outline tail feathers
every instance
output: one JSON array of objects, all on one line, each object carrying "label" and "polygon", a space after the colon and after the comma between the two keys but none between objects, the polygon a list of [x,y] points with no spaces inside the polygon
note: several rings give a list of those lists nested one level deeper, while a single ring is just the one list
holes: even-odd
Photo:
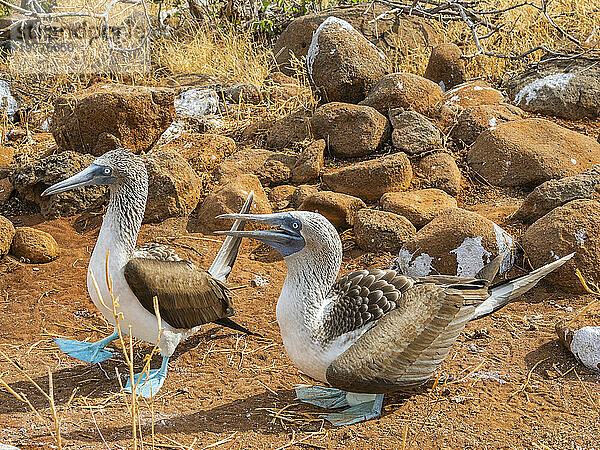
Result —
[{"label": "tail feathers", "polygon": [[475,278],[488,281],[491,284],[498,273],[501,266],[503,260],[507,253],[502,253],[494,258],[491,262],[484,266],[475,276]]},{"label": "tail feathers", "polygon": [[213,321],[213,323],[232,329],[238,331],[245,333],[245,334],[259,337],[263,337],[259,334],[251,331],[243,326],[238,324],[232,320],[228,318],[224,318]]},{"label": "tail feathers", "polygon": [[[208,271],[213,277],[222,282],[225,282],[232,269],[234,263],[236,259],[242,239],[242,236],[227,236]],[[249,212],[253,201],[254,191],[251,191],[240,211],[241,214],[245,214]],[[244,229],[246,222],[238,219],[234,223],[230,231],[239,231]]]},{"label": "tail feathers", "polygon": [[475,320],[488,315],[496,311],[515,300],[535,286],[539,281],[553,271],[560,267],[573,257],[576,253],[572,253],[568,255],[533,271],[526,275],[510,280],[500,282],[488,288],[491,296],[487,299],[476,308],[475,313],[471,320]]}]

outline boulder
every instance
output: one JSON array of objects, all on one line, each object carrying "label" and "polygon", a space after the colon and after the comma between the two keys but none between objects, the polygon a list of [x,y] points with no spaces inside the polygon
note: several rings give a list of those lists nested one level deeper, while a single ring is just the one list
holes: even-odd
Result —
[{"label": "boulder", "polygon": [[414,111],[398,108],[390,111],[390,118],[393,129],[392,136],[392,142],[395,148],[409,154],[416,155],[443,147],[441,134],[438,128],[424,116]]},{"label": "boulder", "polygon": [[326,146],[325,140],[322,139],[315,141],[302,150],[292,171],[292,182],[295,184],[301,184],[310,182],[316,180],[320,175],[324,166],[324,153]]},{"label": "boulder", "polygon": [[16,191],[25,199],[39,205],[42,216],[46,219],[53,219],[59,217],[68,217],[82,212],[87,208],[91,206],[105,194],[106,188],[102,186],[93,186],[83,187],[50,196],[41,197],[41,193],[48,187],[56,183],[72,176],[89,166],[95,160],[92,155],[78,153],[70,151],[67,151],[33,160],[19,158],[15,165],[14,170],[9,178]]},{"label": "boulder", "polygon": [[308,110],[300,109],[289,114],[274,122],[268,132],[266,142],[266,148],[283,149],[303,141],[310,135],[310,115]]},{"label": "boulder", "polygon": [[312,97],[311,89],[301,85],[296,79],[288,76],[280,72],[272,72],[266,77],[263,87],[263,95],[269,98],[271,102],[279,104],[284,103],[292,99],[310,102]]},{"label": "boulder", "polygon": [[390,137],[390,128],[387,118],[371,107],[334,102],[320,106],[315,112],[311,120],[311,127],[315,139],[324,139],[328,144],[330,150],[334,156],[345,157],[355,157],[367,155],[377,151]]},{"label": "boulder", "polygon": [[600,100],[598,96],[600,89],[600,69],[591,61],[571,61],[567,64],[558,61],[554,63],[549,63],[515,76],[506,84],[511,98],[515,104],[524,110],[535,113],[556,116],[571,120],[577,120],[588,117],[593,119],[600,117]]},{"label": "boulder", "polygon": [[5,205],[13,191],[13,186],[9,178],[5,176],[5,178],[0,179],[0,208],[4,205]]},{"label": "boulder", "polygon": [[235,103],[241,103],[258,104],[262,101],[260,89],[252,83],[239,83],[223,89],[223,93],[225,100]]},{"label": "boulder", "polygon": [[289,207],[292,199],[293,195],[297,188],[291,185],[281,185],[275,187],[269,192],[268,197],[272,205],[274,210],[281,210]]},{"label": "boulder", "polygon": [[572,352],[576,359],[589,369],[600,373],[600,303],[592,303],[561,321],[556,324],[555,329],[561,343]]},{"label": "boulder", "polygon": [[389,211],[402,216],[409,220],[415,227],[420,228],[428,223],[439,214],[444,211],[451,208],[457,208],[457,200],[441,190],[432,188],[413,191],[403,192],[390,192],[383,195],[381,199],[381,206],[384,211]]},{"label": "boulder", "polygon": [[253,174],[257,175],[262,183],[268,186],[272,186],[280,184],[287,184],[291,180],[293,167],[296,165],[297,157],[291,154],[274,152],[268,150],[258,149],[243,149],[226,158],[215,170],[215,177],[217,182],[221,183],[225,183],[243,174]]},{"label": "boulder", "polygon": [[10,250],[15,232],[15,228],[11,221],[4,217],[0,215],[0,258],[7,254]]},{"label": "boulder", "polygon": [[357,103],[365,98],[371,87],[388,72],[388,64],[387,57],[347,22],[332,16],[324,21],[316,30],[311,42],[306,59],[307,72],[318,93],[328,102],[338,102]]},{"label": "boulder", "polygon": [[495,89],[485,81],[481,80],[476,80],[461,84],[444,93],[442,101],[443,105],[451,109],[460,111],[465,108],[473,106],[498,104],[505,101],[504,97],[501,92]]},{"label": "boulder", "polygon": [[538,267],[576,251],[575,257],[545,278],[556,287],[574,293],[585,293],[584,288],[575,273],[576,268],[580,270],[586,281],[600,284],[600,220],[600,201],[588,199],[578,199],[556,208],[539,219],[528,228],[522,239],[522,246],[533,267]]},{"label": "boulder", "polygon": [[290,201],[291,201],[291,206],[296,207],[294,208],[299,208],[306,199],[312,195],[318,192],[320,190],[316,186],[310,185],[299,185],[295,190]]},{"label": "boulder", "polygon": [[311,195],[303,201],[299,208],[301,210],[305,210],[317,212],[324,216],[338,229],[346,229],[353,226],[355,217],[357,211],[366,207],[365,203],[360,199],[349,195],[328,191],[322,191]]},{"label": "boulder", "polygon": [[523,118],[524,112],[517,107],[504,103],[499,104],[474,106],[465,108],[458,116],[456,122],[451,129],[450,133],[453,139],[466,145],[472,145],[481,133],[489,128],[493,128],[502,123],[517,120]]},{"label": "boulder", "polygon": [[[206,198],[199,206],[191,217],[188,223],[188,231],[193,232],[199,232],[205,234],[212,234],[216,231],[221,230],[230,230],[233,221],[224,219],[215,219],[218,215],[230,213],[238,213],[249,195],[250,191],[254,190],[254,200],[251,209],[251,213],[260,214],[268,214],[273,212],[271,205],[263,188],[259,180],[255,175],[245,174],[235,178],[217,190],[208,195]],[[253,224],[247,224],[245,228],[251,228]]]},{"label": "boulder", "polygon": [[218,134],[205,133],[201,134],[195,133],[185,136],[185,144],[181,145],[178,139],[161,148],[161,150],[166,149],[177,151],[184,157],[200,178],[210,175],[225,158],[236,152],[237,146],[234,140],[229,137]]},{"label": "boulder", "polygon": [[59,248],[54,238],[48,233],[34,228],[26,227],[20,227],[16,229],[12,243],[11,252],[15,257],[23,259],[31,263],[47,263],[57,258],[59,254]]},{"label": "boulder", "polygon": [[10,147],[6,146],[0,144],[0,167],[5,167],[11,165],[13,161],[13,157],[15,153],[14,147]]},{"label": "boulder", "polygon": [[600,194],[600,165],[594,165],[579,175],[546,181],[537,187],[528,195],[523,203],[517,211],[513,214],[513,218],[527,223],[531,223],[537,220],[555,208],[576,199],[590,199]]},{"label": "boulder", "polygon": [[281,34],[275,43],[273,51],[277,63],[282,71],[288,74],[297,73],[297,61],[305,59],[315,31],[330,15],[344,20],[349,23],[379,49],[383,51],[392,62],[397,58],[403,58],[416,50],[421,51],[442,41],[441,29],[434,20],[400,14],[386,15],[385,20],[371,20],[375,17],[388,12],[390,8],[385,4],[375,3],[370,6],[369,14],[365,14],[365,6],[361,4],[350,7],[327,8],[326,10],[302,16],[293,20]]},{"label": "boulder", "polygon": [[201,193],[201,185],[193,169],[181,155],[175,152],[161,149],[143,156],[147,169],[149,180],[148,197],[144,219],[145,223],[162,221],[170,217],[185,216],[192,212],[196,206]]},{"label": "boulder", "polygon": [[408,157],[402,152],[397,153],[371,160],[361,162],[338,169],[323,175],[323,181],[334,191],[358,197],[367,202],[377,202],[385,192],[392,192],[406,190],[409,186],[412,179],[412,169]]},{"label": "boulder", "polygon": [[594,164],[600,163],[600,143],[589,137],[567,129],[547,120],[532,118],[502,123],[483,132],[470,149],[468,155],[468,164],[492,185],[506,186],[534,187],[550,179],[579,174]]},{"label": "boulder", "polygon": [[129,148],[137,153],[149,150],[173,121],[175,114],[173,89],[158,88],[107,83],[97,83],[86,89],[58,97],[54,103],[54,113],[51,124],[51,130],[57,144],[62,151],[69,150],[82,153],[90,153],[97,156],[119,147]]},{"label": "boulder", "polygon": [[417,175],[423,177],[429,186],[444,191],[450,195],[456,196],[460,188],[461,178],[461,174],[459,169],[453,156],[446,152],[435,152],[413,160],[413,168]]},{"label": "boulder", "polygon": [[355,216],[354,225],[354,231],[357,243],[363,250],[371,252],[398,252],[404,243],[416,234],[416,229],[405,217],[389,212],[370,209],[365,208],[358,211]]},{"label": "boulder", "polygon": [[19,106],[17,101],[11,92],[11,87],[8,81],[4,80],[0,80],[0,105],[3,116],[5,114],[10,120],[14,120],[16,115],[19,111]]},{"label": "boulder", "polygon": [[417,276],[423,276],[431,274],[442,274],[472,277],[476,274],[497,255],[506,253],[500,269],[501,274],[509,270],[513,262],[514,241],[510,235],[492,221],[475,213],[458,208],[453,208],[442,212],[418,232],[414,238],[406,242],[391,266],[406,275]]},{"label": "boulder", "polygon": [[445,91],[465,82],[466,80],[466,73],[464,61],[461,57],[462,53],[459,47],[453,43],[443,43],[433,48],[423,77],[431,80],[437,84]]},{"label": "boulder", "polygon": [[190,87],[192,88],[182,89],[174,100],[174,107],[178,118],[187,119],[198,119],[203,117],[212,115],[217,113],[220,100],[219,96],[213,87]]},{"label": "boulder", "polygon": [[427,79],[411,73],[392,73],[382,78],[373,86],[368,95],[360,104],[373,107],[381,113],[387,115],[390,109],[397,108],[411,109],[428,117],[435,117],[438,113],[439,108],[438,104],[441,100],[443,95],[442,89],[435,83]]}]

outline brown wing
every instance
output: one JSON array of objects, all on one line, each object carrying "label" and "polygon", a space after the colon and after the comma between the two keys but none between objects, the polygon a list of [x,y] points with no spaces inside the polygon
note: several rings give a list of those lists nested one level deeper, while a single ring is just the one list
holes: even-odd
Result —
[{"label": "brown wing", "polygon": [[479,304],[489,296],[485,287],[463,289],[456,286],[449,287],[437,285],[433,283],[423,283],[414,286],[402,294],[402,300],[395,309],[381,318],[374,327],[364,334],[329,366],[326,376],[329,383],[334,387],[354,392],[365,392],[378,393],[402,390],[409,390],[427,381],[447,356],[453,344]]},{"label": "brown wing", "polygon": [[158,297],[159,311],[162,319],[174,328],[187,329],[234,315],[230,294],[226,286],[214,278],[207,272],[194,266],[186,261],[170,261],[142,258],[133,258],[126,265],[124,271],[125,278],[131,289],[145,309],[154,314],[153,298]]}]

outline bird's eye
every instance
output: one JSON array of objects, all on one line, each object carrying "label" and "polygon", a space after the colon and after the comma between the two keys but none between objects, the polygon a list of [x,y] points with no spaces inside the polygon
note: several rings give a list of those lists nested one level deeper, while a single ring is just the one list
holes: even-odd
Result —
[{"label": "bird's eye", "polygon": [[299,227],[298,223],[293,223],[292,226],[294,229],[298,229],[298,225]]},{"label": "bird's eye", "polygon": [[105,176],[106,175],[110,175],[111,171],[111,169],[107,167],[107,168],[104,169]]}]

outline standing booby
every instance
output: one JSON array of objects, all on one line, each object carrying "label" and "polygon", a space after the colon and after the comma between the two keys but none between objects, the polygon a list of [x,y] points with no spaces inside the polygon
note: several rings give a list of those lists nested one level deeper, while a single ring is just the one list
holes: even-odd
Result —
[{"label": "standing booby", "polygon": [[[163,332],[158,346],[163,357],[160,369],[151,370],[140,379],[141,373],[134,376],[137,395],[149,398],[159,390],[166,377],[168,360],[180,342],[198,330],[200,326],[211,321],[250,334],[248,330],[228,318],[235,314],[230,292],[224,284],[238,253],[241,237],[227,237],[208,271],[203,270],[180,258],[169,248],[154,244],[135,249],[137,237],[143,219],[148,192],[148,177],[144,163],[140,157],[124,149],[117,149],[100,156],[88,167],[79,173],[46,189],[42,195],[58,194],[80,186],[97,185],[108,185],[110,190],[109,204],[88,266],[87,283],[88,291],[96,307],[115,328],[113,334],[95,343],[90,343],[64,339],[54,339],[61,350],[74,358],[90,363],[98,363],[110,358],[114,353],[104,348],[111,342],[119,338],[107,280],[111,280],[113,293],[118,301],[119,325],[121,332],[155,344],[160,332],[152,298],[157,297]],[[252,203],[253,195],[252,191],[241,211],[248,212]],[[231,230],[242,230],[244,221],[236,221]],[[131,379],[124,388],[131,393]]]},{"label": "standing booby", "polygon": [[276,308],[276,314],[285,348],[290,358],[303,373],[334,387],[300,386],[295,389],[299,400],[326,408],[350,407],[344,411],[329,414],[324,417],[335,425],[345,425],[380,416],[384,393],[411,390],[427,381],[441,364],[467,322],[492,313],[532,288],[538,281],[571,258],[571,254],[521,277],[491,285],[491,281],[496,274],[501,259],[493,260],[492,269],[483,271],[487,279],[468,278],[440,275],[421,277],[404,276],[393,270],[362,270],[344,275],[336,281],[342,260],[342,245],[336,230],[328,220],[320,214],[306,211],[295,211],[267,215],[227,214],[218,217],[262,223],[277,228],[268,230],[220,232],[230,236],[243,236],[258,239],[279,251],[286,261],[287,274]]}]

